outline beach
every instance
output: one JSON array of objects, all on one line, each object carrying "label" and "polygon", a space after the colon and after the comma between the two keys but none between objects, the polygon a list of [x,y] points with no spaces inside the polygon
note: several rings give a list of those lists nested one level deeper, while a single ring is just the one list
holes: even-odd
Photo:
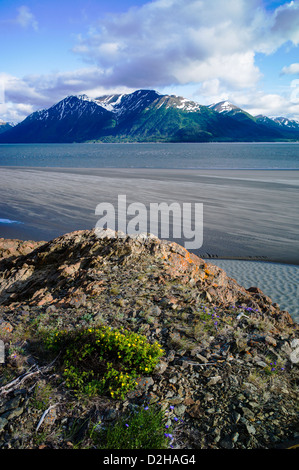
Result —
[{"label": "beach", "polygon": [[[95,213],[96,206],[100,203],[107,202],[116,206],[118,195],[126,195],[127,203],[138,202],[145,204],[165,202],[169,205],[173,202],[203,204],[203,243],[200,248],[193,250],[197,255],[207,258],[236,259],[265,260],[299,265],[299,218],[298,197],[299,171],[226,170],[117,169],[111,168],[86,169],[82,168],[29,168],[1,167],[0,210],[0,218],[21,222],[20,223],[0,224],[0,237],[5,238],[47,240],[74,230],[94,228],[98,218]],[[185,243],[182,239],[174,239],[179,243]]]}]

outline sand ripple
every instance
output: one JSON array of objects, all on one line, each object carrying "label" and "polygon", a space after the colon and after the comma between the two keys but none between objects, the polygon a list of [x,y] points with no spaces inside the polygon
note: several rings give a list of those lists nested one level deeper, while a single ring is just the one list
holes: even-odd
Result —
[{"label": "sand ripple", "polygon": [[299,266],[277,263],[254,261],[224,260],[206,260],[210,263],[222,268],[229,276],[234,278],[240,284],[247,288],[254,286],[258,287],[275,302],[278,303],[281,309],[288,310],[293,319],[299,322],[299,308],[298,304],[299,292]]}]

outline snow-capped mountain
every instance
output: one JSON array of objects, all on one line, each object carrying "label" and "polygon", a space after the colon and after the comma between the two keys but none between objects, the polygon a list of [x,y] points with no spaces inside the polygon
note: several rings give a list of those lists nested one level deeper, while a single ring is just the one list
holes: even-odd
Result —
[{"label": "snow-capped mountain", "polygon": [[122,94],[108,95],[100,97],[95,100],[99,105],[103,107],[107,110],[113,112],[115,115],[120,116],[131,114],[136,112],[139,113],[143,111],[147,107],[151,105],[154,101],[158,100],[161,95],[155,91],[149,90],[139,90],[130,94]]},{"label": "snow-capped mountain", "polygon": [[149,90],[139,90],[131,94],[122,94],[106,95],[95,99],[95,101],[100,105],[119,116],[137,111],[140,112],[148,107],[152,105],[158,109],[162,107],[169,108],[174,108],[182,110],[182,111],[191,112],[199,111],[202,106],[185,98],[172,95],[163,95],[155,91]]},{"label": "snow-capped mountain", "polygon": [[258,124],[267,126],[267,127],[272,129],[285,136],[285,138],[294,138],[298,141],[299,127],[299,122],[297,121],[282,117],[270,117],[259,115],[254,118]]},{"label": "snow-capped mountain", "polygon": [[299,127],[296,122],[282,118],[273,119],[262,117],[254,117],[228,101],[224,101],[208,106],[204,106],[185,98],[172,95],[163,95],[153,90],[138,90],[129,94],[116,94],[103,96],[92,99],[85,95],[69,96],[47,109],[34,112],[22,122],[1,134],[0,142],[84,142],[89,141],[112,142],[196,142],[219,141],[259,141],[289,139],[299,140]]},{"label": "snow-capped mountain", "polygon": [[239,119],[249,118],[250,119],[255,119],[249,113],[245,111],[228,101],[221,101],[221,102],[207,106],[211,109],[221,114],[227,115]]},{"label": "snow-capped mountain", "polygon": [[64,99],[50,108],[45,110],[41,110],[34,113],[31,116],[38,120],[56,119],[59,121],[71,116],[71,117],[76,116],[77,120],[78,119],[85,114],[88,113],[91,115],[100,113],[102,116],[106,112],[93,100],[87,97],[87,95],[79,95],[77,96],[69,96]]},{"label": "snow-capped mountain", "polygon": [[271,118],[272,120],[281,126],[284,127],[295,129],[299,129],[299,121],[290,119],[283,117],[278,117],[274,118]]},{"label": "snow-capped mountain", "polygon": [[0,134],[1,134],[7,131],[13,127],[14,127],[15,124],[11,122],[6,122],[0,119]]},{"label": "snow-capped mountain", "polygon": [[[84,95],[77,96],[69,96],[48,109],[36,111],[30,115],[23,121],[5,133],[5,138],[10,142],[70,142],[90,140],[98,130],[113,125],[110,113],[100,106],[93,100]],[[3,134],[0,141],[3,142],[4,138]]]},{"label": "snow-capped mountain", "polygon": [[220,102],[215,104],[215,103],[208,106],[210,108],[219,113],[228,113],[235,110],[242,111],[240,110],[242,109],[238,108],[230,102],[228,101],[222,101]]}]

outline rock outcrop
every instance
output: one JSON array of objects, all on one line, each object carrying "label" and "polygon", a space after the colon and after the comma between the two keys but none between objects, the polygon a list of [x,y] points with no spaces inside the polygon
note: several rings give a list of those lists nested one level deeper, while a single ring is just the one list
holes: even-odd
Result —
[{"label": "rock outcrop", "polygon": [[8,239],[0,238],[0,260],[4,258],[9,258],[13,257],[14,258],[23,255],[27,255],[35,249],[44,244],[46,242],[26,241],[19,240],[13,239]]},{"label": "rock outcrop", "polygon": [[25,302],[31,305],[62,304],[77,296],[96,293],[101,284],[96,279],[104,266],[125,266],[128,271],[132,262],[143,264],[151,258],[153,262],[159,262],[162,278],[177,279],[183,284],[196,287],[203,298],[220,306],[245,305],[260,312],[274,315],[276,319],[292,324],[293,320],[287,312],[281,312],[276,304],[259,289],[255,287],[246,289],[233,280],[219,267],[208,264],[176,243],[161,240],[152,235],[126,236],[119,232],[103,231],[100,237],[93,230],[72,232],[48,242],[16,242],[0,239],[0,276],[1,281],[0,294],[0,305]]}]

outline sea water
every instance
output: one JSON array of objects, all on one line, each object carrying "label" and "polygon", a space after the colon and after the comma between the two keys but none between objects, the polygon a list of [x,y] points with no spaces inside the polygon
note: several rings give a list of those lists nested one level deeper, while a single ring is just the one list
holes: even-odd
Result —
[{"label": "sea water", "polygon": [[299,169],[299,143],[186,143],[182,144],[148,143],[140,144],[0,144],[0,166],[51,167],[80,168],[151,168],[186,169],[286,169]]}]

